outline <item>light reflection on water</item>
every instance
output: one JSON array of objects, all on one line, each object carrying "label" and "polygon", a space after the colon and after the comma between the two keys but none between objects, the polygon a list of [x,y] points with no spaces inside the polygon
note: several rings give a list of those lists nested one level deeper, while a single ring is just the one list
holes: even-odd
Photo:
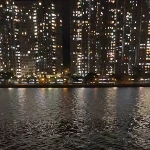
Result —
[{"label": "light reflection on water", "polygon": [[43,149],[82,149],[88,150],[107,149],[131,149],[150,149],[150,140],[149,136],[150,132],[150,104],[149,99],[150,95],[149,88],[92,88],[76,88],[66,89],[68,88],[60,89],[55,88],[41,89],[0,89],[0,149]]}]

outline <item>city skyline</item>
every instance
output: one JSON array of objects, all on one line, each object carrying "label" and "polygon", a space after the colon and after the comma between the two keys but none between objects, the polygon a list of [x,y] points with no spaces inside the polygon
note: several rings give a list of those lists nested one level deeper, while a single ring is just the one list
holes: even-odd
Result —
[{"label": "city skyline", "polygon": [[1,71],[12,71],[16,76],[20,76],[29,74],[33,74],[37,75],[42,74],[55,74],[59,72],[62,72],[63,68],[63,62],[62,39],[62,16],[56,12],[56,8],[54,3],[46,1],[42,2],[42,0],[32,1],[13,1],[10,0],[6,1],[1,1],[1,9],[2,13],[1,20],[1,29],[5,29],[1,31],[1,62],[0,66]]},{"label": "city skyline", "polygon": [[88,1],[84,0],[77,0],[71,3],[71,60],[71,66],[72,72],[81,74],[84,76],[90,72],[95,72],[98,74],[108,75],[117,74],[126,74],[133,75],[136,67],[138,66],[141,71],[143,75],[149,73],[150,66],[149,59],[150,61],[149,49],[150,49],[149,45],[150,39],[149,40],[150,18],[149,14],[150,6],[147,0],[142,1],[134,0],[124,0],[120,1],[116,0],[105,0],[107,1],[92,0]]},{"label": "city skyline", "polygon": [[[120,1],[116,0],[92,0],[88,1],[84,0],[76,0],[72,2],[67,0],[63,1],[57,0],[58,1],[38,0],[27,1],[19,0],[6,0],[8,1],[1,0],[1,39],[2,42],[1,58],[3,58],[3,62],[1,62],[1,67],[6,68],[11,71],[16,70],[16,75],[22,75],[31,72],[38,74],[42,73],[45,74],[56,74],[62,72],[64,68],[69,67],[72,74],[79,74],[82,76],[86,76],[89,72],[93,72],[99,75],[104,75],[109,76],[113,74],[123,74],[134,75],[139,69],[142,75],[149,75],[150,71],[150,26],[150,14],[149,16],[150,6],[147,0],[142,1],[134,0],[124,0]],[[31,9],[31,15],[35,13],[37,14],[33,18],[33,24],[30,20],[33,17],[29,16]],[[26,54],[20,54],[20,52],[25,52]],[[34,28],[34,31],[30,28]],[[28,31],[31,34],[27,34]],[[9,61],[8,58],[12,58]]]}]

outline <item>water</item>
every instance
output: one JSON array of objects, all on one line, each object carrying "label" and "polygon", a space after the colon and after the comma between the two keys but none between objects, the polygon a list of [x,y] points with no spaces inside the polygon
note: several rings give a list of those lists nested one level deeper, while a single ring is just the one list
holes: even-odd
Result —
[{"label": "water", "polygon": [[86,88],[58,89],[53,88],[49,89],[0,89],[0,150],[106,150],[144,150],[150,150],[150,88],[92,88]]}]

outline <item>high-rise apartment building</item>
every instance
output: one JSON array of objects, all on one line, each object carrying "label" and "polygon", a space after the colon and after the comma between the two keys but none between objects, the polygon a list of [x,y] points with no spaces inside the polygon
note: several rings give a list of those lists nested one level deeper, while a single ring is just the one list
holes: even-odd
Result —
[{"label": "high-rise apartment building", "polygon": [[137,57],[138,55],[137,60],[137,62],[140,67],[142,71],[142,75],[145,75],[145,77],[150,77],[150,1],[146,0],[142,1],[138,1],[139,4],[140,2],[141,7],[138,13],[140,14],[136,14],[136,15],[138,19],[138,15],[140,16],[139,23],[139,51]]},{"label": "high-rise apartment building", "polygon": [[37,64],[39,69],[38,68],[39,72],[42,72],[48,74],[54,74],[62,72],[63,68],[63,60],[62,41],[62,17],[59,12],[60,10],[59,11],[53,2],[48,0],[42,1],[44,0],[39,0],[38,6],[39,8],[37,12],[38,18],[38,22],[39,40],[39,59]]},{"label": "high-rise apartment building", "polygon": [[56,7],[54,3],[48,0],[23,1],[21,0],[2,0],[0,4],[0,11],[2,12],[0,16],[0,21],[1,19],[0,26],[2,27],[0,33],[1,37],[0,46],[0,57],[1,61],[0,63],[1,71],[12,71],[18,76],[36,74],[36,75],[45,74],[55,74],[62,71],[63,64],[62,41],[62,20],[60,15],[58,11],[56,11]]},{"label": "high-rise apartment building", "polygon": [[0,3],[0,72],[2,68],[2,40],[3,36],[2,38],[3,33],[2,35],[3,27],[2,29],[3,25],[3,4],[1,0]]},{"label": "high-rise apartment building", "polygon": [[149,29],[150,31],[149,22],[149,15],[150,5],[149,1],[145,0],[140,1],[138,0],[88,0],[76,0],[70,3],[71,7],[71,65],[71,69],[72,73],[76,73],[85,76],[89,72],[94,72],[98,74],[108,75],[117,74],[125,74],[134,75],[135,68],[139,68],[142,72],[143,75],[150,73],[149,66],[150,68],[149,57]]},{"label": "high-rise apartment building", "polygon": [[13,6],[13,2],[10,0],[6,1],[2,0],[0,0],[0,32],[0,70],[3,71],[3,70],[8,71],[13,71],[14,69],[14,58],[15,54],[13,44],[12,46],[13,37],[12,33],[13,27],[13,18],[12,14]]},{"label": "high-rise apartment building", "polygon": [[31,74],[35,74],[36,72],[36,62],[38,59],[39,58],[35,55],[38,54],[38,43],[37,39],[38,39],[37,19],[37,6],[32,2],[27,1],[22,3],[22,1],[15,1],[13,7],[13,20],[14,24],[13,29],[13,37],[14,35],[13,43],[15,51],[15,60],[16,74],[17,76]]}]

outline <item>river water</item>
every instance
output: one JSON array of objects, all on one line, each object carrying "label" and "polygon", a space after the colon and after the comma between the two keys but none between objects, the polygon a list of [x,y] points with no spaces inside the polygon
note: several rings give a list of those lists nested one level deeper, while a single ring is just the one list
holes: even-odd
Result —
[{"label": "river water", "polygon": [[42,89],[38,88],[34,89],[22,89],[0,89],[0,150],[106,150],[150,150],[150,88],[69,88],[71,89],[63,88],[56,88]]}]

